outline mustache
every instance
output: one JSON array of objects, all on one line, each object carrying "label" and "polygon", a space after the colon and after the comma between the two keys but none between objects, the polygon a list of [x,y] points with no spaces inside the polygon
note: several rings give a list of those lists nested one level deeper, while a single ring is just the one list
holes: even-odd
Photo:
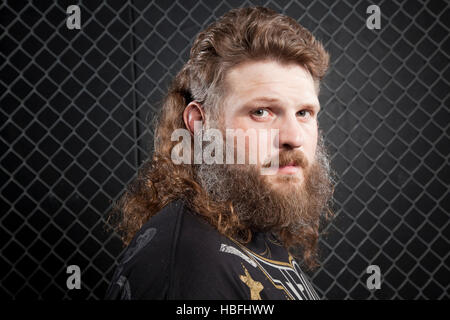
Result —
[{"label": "mustache", "polygon": [[[304,153],[300,150],[290,150],[288,151],[281,151],[278,155],[278,167],[281,167],[289,165],[298,166],[302,168],[307,168],[309,164],[307,159]],[[277,164],[275,160],[275,157],[272,157],[272,158],[262,164],[262,168],[267,168],[272,166],[276,166]]]}]

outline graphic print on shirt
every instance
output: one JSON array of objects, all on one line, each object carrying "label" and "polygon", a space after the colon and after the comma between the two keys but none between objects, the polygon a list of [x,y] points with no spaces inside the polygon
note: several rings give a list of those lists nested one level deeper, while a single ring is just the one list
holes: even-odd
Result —
[{"label": "graphic print on shirt", "polygon": [[261,300],[260,293],[264,288],[261,282],[253,280],[247,269],[246,269],[244,265],[242,265],[243,269],[244,269],[245,275],[240,275],[240,278],[242,282],[243,282],[249,287],[250,291],[250,299],[253,300]]},{"label": "graphic print on shirt", "polygon": [[[317,294],[303,274],[297,262],[289,254],[289,263],[265,258],[260,255],[255,253],[238,243],[236,243],[241,249],[240,251],[236,248],[222,244],[220,251],[230,253],[238,256],[248,262],[249,258],[253,263],[250,264],[259,268],[277,289],[283,290],[287,295],[289,299],[308,300],[308,299],[315,300],[319,299]],[[230,247],[234,249],[233,251]]]},{"label": "graphic print on shirt", "polygon": [[254,267],[256,268],[257,266],[257,264],[251,259],[243,253],[236,248],[232,246],[228,245],[222,243],[220,249],[218,249],[222,252],[224,252],[236,255],[243,259],[248,263]]},{"label": "graphic print on shirt", "polygon": [[121,300],[131,300],[131,291],[129,282],[127,278],[122,273],[125,264],[128,262],[148,244],[156,234],[157,230],[156,228],[149,228],[142,234],[138,236],[135,243],[133,247],[129,247],[125,252],[115,272],[114,278],[120,277],[115,283],[121,291]]}]

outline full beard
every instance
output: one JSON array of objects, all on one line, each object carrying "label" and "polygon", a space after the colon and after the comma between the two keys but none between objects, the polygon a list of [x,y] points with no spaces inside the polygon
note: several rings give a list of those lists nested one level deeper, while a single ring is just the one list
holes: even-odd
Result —
[{"label": "full beard", "polygon": [[201,164],[195,167],[196,179],[205,190],[210,200],[223,203],[230,201],[241,223],[251,231],[270,232],[276,235],[287,231],[296,238],[296,244],[301,245],[303,233],[318,233],[321,216],[329,209],[329,205],[333,190],[333,182],[331,176],[329,161],[323,145],[323,138],[319,136],[314,162],[308,163],[305,159],[303,154],[298,151],[280,151],[280,166],[293,161],[301,167],[303,178],[301,179],[297,176],[283,175],[269,176],[261,175],[260,167],[256,165],[220,164]]}]

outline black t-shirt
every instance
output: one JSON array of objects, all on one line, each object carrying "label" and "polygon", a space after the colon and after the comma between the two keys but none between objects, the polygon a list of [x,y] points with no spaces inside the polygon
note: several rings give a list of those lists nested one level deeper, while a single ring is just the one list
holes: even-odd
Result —
[{"label": "black t-shirt", "polygon": [[263,233],[254,233],[251,242],[245,246],[229,238],[222,235],[202,218],[188,209],[180,199],[171,203],[150,219],[135,236],[123,255],[106,294],[106,299],[283,299],[320,299],[298,264],[282,245],[278,244],[274,237]]}]

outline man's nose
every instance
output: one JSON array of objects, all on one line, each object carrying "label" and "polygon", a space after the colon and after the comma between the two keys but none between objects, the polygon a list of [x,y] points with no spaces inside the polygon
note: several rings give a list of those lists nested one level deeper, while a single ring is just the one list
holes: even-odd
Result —
[{"label": "man's nose", "polygon": [[287,149],[287,150],[300,148],[303,144],[303,138],[302,129],[300,124],[295,116],[290,116],[285,118],[280,125],[279,130],[279,139],[278,137],[279,143],[278,148],[283,149]]}]

